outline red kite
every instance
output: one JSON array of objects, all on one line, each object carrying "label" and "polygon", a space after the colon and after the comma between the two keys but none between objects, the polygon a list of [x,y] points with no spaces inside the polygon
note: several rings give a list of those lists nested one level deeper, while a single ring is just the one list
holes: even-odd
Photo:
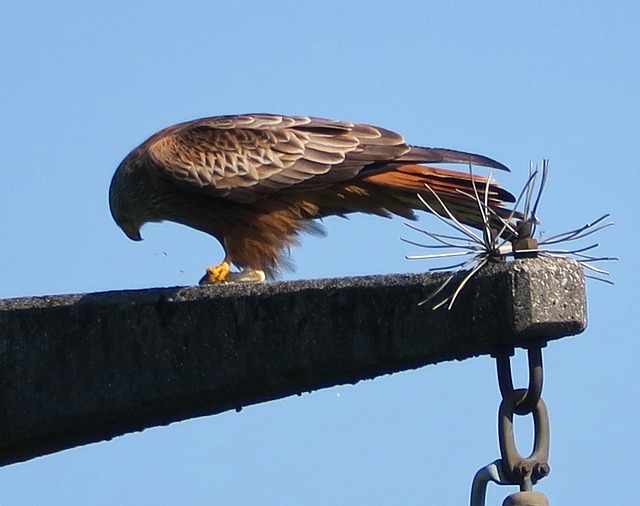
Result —
[{"label": "red kite", "polygon": [[[272,277],[286,264],[288,248],[297,245],[299,233],[322,231],[315,219],[358,212],[385,216],[396,215],[415,220],[414,209],[426,210],[417,193],[438,210],[443,208],[425,185],[433,189],[460,222],[482,229],[482,219],[476,201],[460,194],[473,192],[470,174],[424,166],[423,163],[462,163],[508,170],[504,165],[484,156],[446,149],[411,146],[397,133],[376,126],[317,118],[259,114],[204,118],[172,126],[158,132],[132,151],[119,166],[111,182],[109,198],[112,217],[130,239],[141,240],[140,229],[145,222],[173,221],[206,232],[220,241],[227,253],[221,265],[208,268],[202,282],[259,281]],[[490,184],[488,200],[491,208],[505,217],[508,213],[501,203],[514,201],[513,196],[495,184]],[[485,178],[476,178],[482,194]],[[241,273],[230,273],[231,264],[241,269]]]}]

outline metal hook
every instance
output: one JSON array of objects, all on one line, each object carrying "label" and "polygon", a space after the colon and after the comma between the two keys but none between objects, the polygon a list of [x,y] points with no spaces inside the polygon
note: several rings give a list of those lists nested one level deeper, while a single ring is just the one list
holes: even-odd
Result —
[{"label": "metal hook", "polygon": [[499,485],[515,485],[519,483],[509,481],[505,475],[503,466],[501,460],[497,460],[478,470],[478,471],[474,477],[472,484],[470,506],[485,506],[486,496],[486,491],[488,483],[492,481]]}]

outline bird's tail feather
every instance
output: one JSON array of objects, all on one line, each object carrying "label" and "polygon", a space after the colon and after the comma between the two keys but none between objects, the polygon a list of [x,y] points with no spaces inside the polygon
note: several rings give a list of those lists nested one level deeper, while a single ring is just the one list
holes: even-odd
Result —
[{"label": "bird's tail feather", "polygon": [[[415,209],[427,210],[419,198],[418,194],[432,206],[438,212],[444,214],[444,210],[431,191],[435,192],[442,201],[458,220],[468,225],[481,229],[483,225],[483,218],[478,204],[473,196],[477,190],[480,198],[484,200],[487,187],[487,178],[466,173],[414,164],[407,164],[398,166],[391,170],[366,177],[363,182],[374,184],[393,192],[395,198],[405,203],[406,206]],[[490,182],[488,186],[487,202],[490,209],[503,218],[513,217],[512,211],[502,204],[516,201],[514,196],[494,182]]]},{"label": "bird's tail feather", "polygon": [[425,163],[451,163],[473,165],[480,166],[502,170],[509,172],[509,168],[497,161],[485,156],[466,152],[442,148],[429,148],[417,146],[411,146],[410,151],[396,160],[402,162]]}]

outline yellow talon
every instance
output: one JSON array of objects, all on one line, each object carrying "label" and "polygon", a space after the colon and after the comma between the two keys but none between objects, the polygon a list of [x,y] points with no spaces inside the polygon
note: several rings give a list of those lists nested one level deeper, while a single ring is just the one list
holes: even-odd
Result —
[{"label": "yellow talon", "polygon": [[224,261],[220,265],[208,267],[205,274],[199,282],[200,285],[215,284],[241,283],[258,284],[264,282],[266,277],[264,271],[253,269],[246,269],[240,272],[230,272],[230,262]]},{"label": "yellow talon", "polygon": [[225,261],[220,264],[216,266],[212,266],[207,268],[205,274],[200,281],[199,284],[219,284],[226,283],[230,270],[230,264]]}]

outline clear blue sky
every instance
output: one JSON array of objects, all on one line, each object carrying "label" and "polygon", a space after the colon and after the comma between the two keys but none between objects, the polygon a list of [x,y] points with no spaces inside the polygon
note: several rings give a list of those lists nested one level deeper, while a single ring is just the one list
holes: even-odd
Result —
[{"label": "clear blue sky", "polygon": [[[639,410],[638,341],[638,158],[635,153],[640,133],[640,9],[636,2],[314,2],[67,2],[20,2],[4,1],[0,21],[0,152],[0,297],[8,297],[195,284],[207,266],[221,258],[221,248],[208,236],[172,224],[146,226],[142,243],[129,242],[111,220],[107,200],[108,183],[118,163],[136,145],[161,127],[202,116],[247,112],[306,114],[377,124],[402,132],[411,143],[481,152],[512,166],[513,174],[498,175],[505,186],[516,191],[524,182],[529,161],[550,158],[552,173],[540,212],[544,232],[559,233],[611,211],[618,226],[600,235],[603,251],[622,259],[609,267],[617,286],[589,283],[590,326],[583,335],[553,343],[545,350],[546,378],[544,393],[552,421],[552,474],[538,486],[554,504],[625,504],[636,479]],[[310,505],[331,504],[465,504],[474,471],[498,457],[495,423],[499,399],[492,360],[486,357],[418,370],[150,430],[0,469],[0,502],[7,505],[234,504]],[[359,217],[349,220],[329,219],[327,239],[309,238],[292,255],[299,269],[285,279],[427,270],[429,263],[409,263],[403,255],[416,252],[398,239],[408,236],[402,221]],[[489,498],[496,505],[513,489],[492,487]]]}]

